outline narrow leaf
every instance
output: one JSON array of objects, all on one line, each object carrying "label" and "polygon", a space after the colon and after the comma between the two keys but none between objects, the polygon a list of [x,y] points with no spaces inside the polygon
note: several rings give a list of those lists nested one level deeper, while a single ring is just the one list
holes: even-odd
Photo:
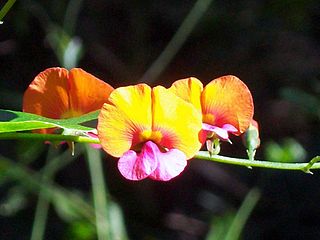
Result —
[{"label": "narrow leaf", "polygon": [[0,109],[0,133],[22,131],[39,129],[52,128],[60,128],[66,130],[69,132],[83,131],[85,132],[93,130],[94,128],[83,126],[78,124],[98,119],[97,118],[99,111],[97,111],[83,115],[79,117],[66,119],[52,119],[43,117],[38,115],[17,111],[8,110]]}]

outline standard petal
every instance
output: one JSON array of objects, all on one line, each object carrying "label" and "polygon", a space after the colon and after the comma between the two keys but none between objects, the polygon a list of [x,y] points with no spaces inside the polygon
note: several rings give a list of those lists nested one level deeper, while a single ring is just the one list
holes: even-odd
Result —
[{"label": "standard petal", "polygon": [[131,148],[140,147],[136,145],[148,139],[148,137],[151,133],[152,120],[151,109],[151,88],[145,84],[139,84],[139,85],[123,87],[114,90],[110,95],[108,99],[109,103],[104,104],[98,118],[98,133],[101,144],[104,150],[111,155],[116,157],[120,157]]},{"label": "standard petal", "polygon": [[118,161],[118,168],[121,174],[126,178],[130,180],[141,180],[149,176],[156,169],[158,165],[157,156],[160,152],[156,144],[148,140],[143,146],[141,152],[137,155],[135,151],[131,150],[127,151]]},{"label": "standard petal", "polygon": [[172,149],[167,152],[162,152],[158,151],[156,155],[157,156],[158,164],[156,169],[150,174],[150,178],[155,179],[153,180],[167,181],[177,176],[183,171],[187,164],[186,155],[181,151],[177,149]]},{"label": "standard petal", "polygon": [[82,114],[91,112],[97,110],[99,110],[102,106],[107,100],[110,94],[114,89],[108,84],[83,70],[79,68],[74,68],[70,70],[69,75],[68,82],[69,86],[70,106],[71,113],[77,113]]},{"label": "standard petal", "polygon": [[52,118],[58,119],[63,113],[69,109],[68,90],[68,86],[67,82],[68,72],[65,68],[49,68],[37,75],[31,83],[25,92],[23,98],[23,111],[36,114],[47,117]]},{"label": "standard petal", "polygon": [[199,138],[200,131],[202,127],[202,114],[191,104],[178,97],[169,90],[159,86],[153,89],[152,96],[153,117],[152,130],[155,132],[161,132],[162,138],[158,144],[168,149],[177,149],[185,153],[188,159],[192,158],[199,150],[201,146],[201,142]]},{"label": "standard petal", "polygon": [[252,96],[249,90],[245,84],[238,78],[234,76],[228,75],[216,79],[210,82],[204,89],[202,93],[201,98],[203,117],[203,122],[214,126],[221,127],[225,124],[230,124],[236,128],[238,130],[233,134],[238,135],[244,132],[248,127],[253,116],[254,109],[253,104]]},{"label": "standard petal", "polygon": [[201,113],[201,93],[203,89],[203,85],[202,85],[201,81],[196,78],[192,77],[188,78],[175,81],[169,89],[171,91],[186,101],[192,103]]}]

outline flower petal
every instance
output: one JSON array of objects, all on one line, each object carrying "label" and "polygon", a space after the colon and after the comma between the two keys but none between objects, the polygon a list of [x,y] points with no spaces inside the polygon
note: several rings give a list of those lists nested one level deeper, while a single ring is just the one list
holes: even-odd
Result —
[{"label": "flower petal", "polygon": [[201,93],[203,89],[203,85],[202,85],[201,81],[196,78],[192,77],[188,78],[187,78],[175,81],[169,89],[171,91],[184,100],[191,103],[201,112]]},{"label": "flower petal", "polygon": [[[87,136],[91,138],[96,139],[98,140],[98,136],[96,128],[95,130],[90,131],[86,133]],[[90,143],[92,144],[89,144],[92,148],[99,149],[103,148],[101,146],[101,144],[96,144]]]},{"label": "flower petal", "polygon": [[115,157],[120,157],[131,148],[140,143],[142,139],[139,139],[144,132],[150,133],[152,124],[151,97],[151,88],[145,84],[139,84],[139,85],[123,87],[114,90],[108,98],[109,103],[104,104],[98,118],[98,134],[103,148],[106,152]]},{"label": "flower petal", "polygon": [[102,106],[107,100],[109,96],[113,89],[110,85],[83,70],[79,68],[74,68],[70,70],[68,82],[69,86],[70,108],[73,112],[77,112],[82,114],[91,112],[97,110],[99,110]]},{"label": "flower petal", "polygon": [[63,113],[69,109],[68,88],[67,79],[68,75],[68,71],[63,68],[50,68],[38,74],[35,78],[31,83],[25,92],[23,98],[23,111],[40,115],[46,117],[58,119]]},{"label": "flower petal", "polygon": [[234,76],[228,75],[216,79],[210,82],[204,89],[202,93],[201,98],[203,118],[203,122],[214,126],[221,127],[225,124],[229,124],[235,127],[238,131],[233,134],[239,135],[245,131],[248,127],[253,116],[253,110],[254,110],[252,97],[250,92],[246,85],[238,78]]},{"label": "flower petal", "polygon": [[144,144],[141,152],[137,155],[135,151],[131,150],[127,151],[118,161],[118,168],[121,174],[126,178],[130,180],[141,180],[147,177],[156,169],[158,164],[157,157],[160,151],[155,143],[149,141]]},{"label": "flower petal", "polygon": [[[68,88],[67,80],[68,72],[65,68],[49,68],[42,72],[38,74],[35,78],[31,83],[25,92],[23,98],[23,111],[39,115],[50,118],[59,119],[64,112],[68,111],[69,107]],[[55,129],[43,129],[39,130],[35,130],[35,132],[46,133],[52,133]]]},{"label": "flower petal", "polygon": [[201,147],[199,136],[202,126],[202,114],[191,104],[178,97],[169,90],[159,86],[153,89],[152,100],[152,109],[153,115],[152,130],[156,132],[160,132],[162,135],[160,142],[157,142],[159,145],[169,149],[177,149],[183,152],[187,157],[189,159],[193,157]]},{"label": "flower petal", "polygon": [[162,152],[158,151],[156,155],[157,156],[158,164],[157,168],[151,173],[149,177],[155,180],[166,181],[167,181],[177,176],[183,171],[187,164],[186,155],[181,151],[177,149],[172,149],[167,152]]},{"label": "flower petal", "polygon": [[238,130],[233,126],[229,124],[224,124],[221,128],[216,126],[213,126],[209,124],[203,123],[203,130],[215,133],[219,138],[226,141],[229,140],[229,132],[234,133],[236,133]]}]

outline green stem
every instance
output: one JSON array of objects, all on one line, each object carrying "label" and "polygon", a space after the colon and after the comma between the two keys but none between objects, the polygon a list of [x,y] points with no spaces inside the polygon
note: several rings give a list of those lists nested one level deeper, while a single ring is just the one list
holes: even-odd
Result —
[{"label": "green stem", "polygon": [[53,141],[51,142],[58,141],[66,141],[83,143],[87,143],[98,144],[100,143],[98,139],[82,136],[63,135],[57,134],[49,134],[29,133],[12,132],[8,133],[0,133],[0,140],[16,140],[29,139],[41,141]]},{"label": "green stem", "polygon": [[240,236],[243,229],[249,217],[260,198],[261,195],[258,189],[254,188],[250,190],[250,191],[245,198],[242,204],[234,218],[228,230],[224,239],[225,240],[229,240],[240,239]]},{"label": "green stem", "polygon": [[[46,223],[48,214],[49,206],[49,202],[45,197],[45,195],[42,189],[39,191],[38,198],[35,213],[34,221],[33,222],[31,236],[30,240],[42,240],[45,233]],[[50,174],[50,169],[44,166],[44,170],[41,177],[42,182],[44,180],[51,181],[52,176],[50,176],[54,174]],[[49,147],[49,151],[47,155],[46,163],[48,163],[53,154],[53,149]]]},{"label": "green stem", "polygon": [[214,0],[197,0],[196,2],[176,32],[170,41],[162,52],[142,77],[140,82],[145,82],[150,83],[154,82],[161,73],[168,65],[182,46],[190,35],[192,31],[212,2]]},{"label": "green stem", "polygon": [[97,230],[98,240],[106,240],[110,239],[110,226],[108,206],[108,195],[105,183],[103,171],[102,160],[100,155],[100,151],[92,148],[86,144],[87,160],[89,168],[92,186],[93,199],[96,219],[96,226]]},{"label": "green stem", "polygon": [[[320,156],[313,158],[310,162],[306,163],[290,163],[274,162],[262,160],[254,160],[254,161],[247,159],[229,157],[217,155],[211,155],[206,151],[200,151],[193,157],[198,159],[207,160],[226,164],[230,164],[248,167],[249,168],[253,167],[274,169],[283,170],[298,170],[303,171],[307,173],[311,173],[310,170],[313,169],[320,169]],[[11,133],[0,133],[0,140],[16,140],[29,139],[41,141],[64,141],[84,143],[100,144],[100,141],[97,139],[88,137],[67,135],[51,134],[24,133],[18,133],[15,132]]]},{"label": "green stem", "polygon": [[1,21],[5,16],[11,8],[16,1],[17,0],[8,0],[6,4],[4,5],[0,11],[0,23]]},{"label": "green stem", "polygon": [[[50,147],[47,157],[46,164],[39,172],[41,175],[41,182],[45,181],[52,184],[55,175],[60,169],[68,164],[76,158],[81,152],[78,153],[77,156],[71,157],[68,151],[65,152],[61,155],[57,156],[56,148]],[[46,223],[50,203],[46,197],[43,189],[40,189],[38,196],[37,206],[36,207],[34,220],[32,228],[31,240],[38,240],[43,239],[44,233],[45,233]]]},{"label": "green stem", "polygon": [[206,160],[228,164],[238,165],[248,167],[252,167],[265,168],[283,170],[299,170],[303,171],[307,173],[311,173],[309,169],[320,169],[320,163],[316,162],[320,160],[320,157],[316,157],[312,159],[309,163],[288,163],[276,162],[257,160],[251,161],[253,160],[246,159],[227,157],[218,155],[214,155],[210,156],[209,152],[205,151],[201,151],[193,157],[199,159]]}]

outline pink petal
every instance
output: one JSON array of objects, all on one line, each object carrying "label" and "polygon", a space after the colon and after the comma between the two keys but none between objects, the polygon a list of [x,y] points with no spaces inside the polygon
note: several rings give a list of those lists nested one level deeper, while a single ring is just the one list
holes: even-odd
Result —
[{"label": "pink petal", "polygon": [[225,124],[221,127],[224,129],[228,131],[229,132],[234,133],[238,132],[237,128],[230,124]]},{"label": "pink petal", "polygon": [[150,178],[154,179],[154,180],[167,181],[177,176],[183,171],[187,164],[187,158],[185,154],[181,151],[176,149],[172,149],[167,152],[161,152],[158,148],[158,153],[157,151],[156,155],[158,159],[158,165],[154,172],[150,175]]},{"label": "pink petal", "polygon": [[[95,130],[87,132],[87,135],[92,138],[97,139],[98,139],[98,135],[96,131],[97,130],[93,131]],[[91,147],[96,149],[100,149],[102,148],[101,144],[96,144],[93,143],[89,144]]]},{"label": "pink petal", "polygon": [[220,139],[225,140],[227,141],[229,138],[228,131],[222,128],[216,127],[215,126],[213,130],[212,130]]},{"label": "pink petal", "polygon": [[147,141],[142,148],[141,153],[137,154],[134,150],[130,150],[123,154],[123,156],[119,159],[118,164],[118,168],[121,174],[126,178],[130,180],[141,180],[149,176],[157,167],[158,163],[156,155],[159,151],[157,145],[150,141]]},{"label": "pink petal", "polygon": [[208,132],[213,132],[221,139],[226,141],[230,139],[229,138],[228,132],[229,132],[233,133],[238,131],[233,125],[229,124],[224,124],[221,129],[221,127],[214,126],[209,124],[203,123],[202,126],[203,126],[203,130],[210,131]]}]

